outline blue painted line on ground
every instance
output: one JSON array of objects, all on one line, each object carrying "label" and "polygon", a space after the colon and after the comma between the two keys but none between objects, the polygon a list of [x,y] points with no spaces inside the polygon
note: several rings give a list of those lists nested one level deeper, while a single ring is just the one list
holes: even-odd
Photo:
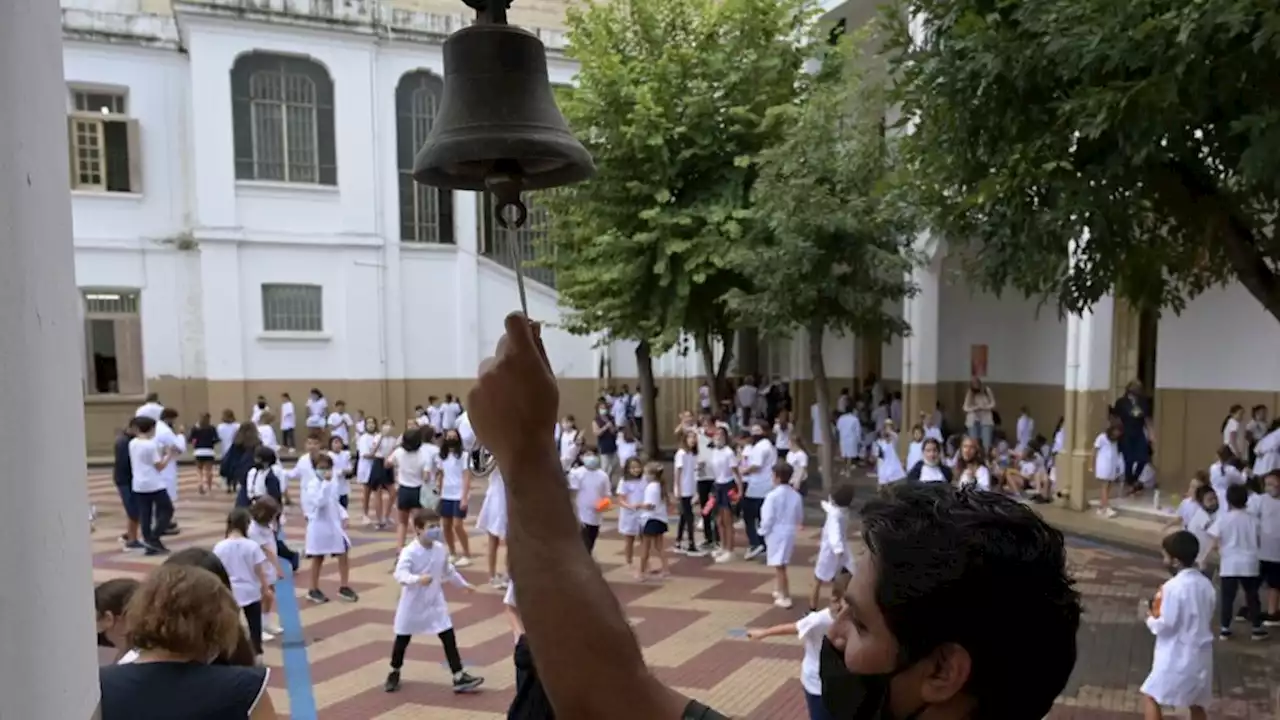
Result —
[{"label": "blue painted line on ground", "polygon": [[290,705],[290,716],[292,720],[317,720],[318,715],[310,669],[310,664],[304,637],[299,604],[295,591],[294,573],[289,563],[282,563],[284,574],[276,582],[277,609],[283,631],[282,648],[286,686]]}]

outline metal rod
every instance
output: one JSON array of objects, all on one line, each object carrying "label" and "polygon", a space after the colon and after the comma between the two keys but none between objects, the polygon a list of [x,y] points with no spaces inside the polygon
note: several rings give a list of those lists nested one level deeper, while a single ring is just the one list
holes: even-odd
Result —
[{"label": "metal rod", "polygon": [[[526,206],[518,198],[513,202],[495,205],[495,215],[499,225],[507,235],[511,264],[516,276],[518,295],[521,309],[525,316],[529,316],[525,283],[522,267],[523,261],[518,242],[518,229],[524,226],[528,214]],[[505,215],[508,209],[514,211],[515,217],[510,219]]]}]

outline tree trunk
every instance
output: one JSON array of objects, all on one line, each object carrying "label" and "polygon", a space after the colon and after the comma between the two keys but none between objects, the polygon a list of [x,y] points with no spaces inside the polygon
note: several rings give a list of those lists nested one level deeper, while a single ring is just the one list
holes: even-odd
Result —
[{"label": "tree trunk", "polygon": [[723,399],[725,377],[733,358],[732,345],[735,335],[731,329],[727,334],[720,336],[725,339],[722,343],[724,350],[718,362],[715,361],[713,346],[711,340],[712,334],[708,331],[698,333],[696,339],[699,352],[702,357],[705,380],[710,390],[711,407],[713,416],[719,412],[720,404]]},{"label": "tree trunk", "polygon": [[636,353],[643,416],[641,424],[643,448],[648,460],[657,460],[659,447],[656,412],[655,380],[653,370],[651,351],[647,341],[642,341],[637,344]]},{"label": "tree trunk", "polygon": [[823,489],[829,490],[833,488],[835,479],[834,464],[834,447],[831,421],[831,405],[823,352],[823,343],[825,328],[823,323],[814,321],[809,328],[809,349],[810,371],[813,378],[818,414],[818,435],[822,443],[818,449],[819,465],[823,479]]}]

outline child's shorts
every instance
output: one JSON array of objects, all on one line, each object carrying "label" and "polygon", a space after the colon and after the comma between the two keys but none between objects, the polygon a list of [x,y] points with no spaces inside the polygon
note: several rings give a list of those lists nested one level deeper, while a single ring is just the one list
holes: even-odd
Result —
[{"label": "child's shorts", "polygon": [[668,531],[668,527],[667,523],[656,519],[652,519],[645,522],[641,533],[646,536],[659,536],[663,535]]},{"label": "child's shorts", "polygon": [[461,500],[454,500],[440,499],[438,509],[440,517],[463,519],[467,518],[467,509],[461,506]]},{"label": "child's shorts", "polygon": [[349,509],[349,494],[344,494],[339,496],[339,502],[340,506],[344,509]]},{"label": "child's shorts", "polygon": [[716,484],[714,487],[716,502],[716,506],[719,508],[729,509],[733,504],[729,496],[730,491],[736,488],[733,482]]},{"label": "child's shorts", "polygon": [[1265,561],[1260,562],[1260,575],[1263,583],[1273,590],[1280,590],[1280,562]]},{"label": "child's shorts", "polygon": [[421,508],[421,488],[413,487],[397,486],[396,501],[396,506],[399,511],[410,511]]}]

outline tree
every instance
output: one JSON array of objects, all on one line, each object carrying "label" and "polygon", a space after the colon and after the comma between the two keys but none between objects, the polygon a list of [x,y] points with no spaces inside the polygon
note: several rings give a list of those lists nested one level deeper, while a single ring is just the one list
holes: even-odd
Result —
[{"label": "tree", "polygon": [[545,201],[554,219],[547,262],[555,269],[561,303],[569,310],[568,329],[636,341],[648,453],[657,452],[651,357],[670,349],[684,331],[697,335],[700,346],[729,334],[723,296],[746,282],[729,261],[751,218],[748,206],[754,171],[747,159],[769,144],[777,130],[763,121],[769,109],[793,99],[795,77],[804,59],[794,37],[812,15],[808,0],[618,0],[569,10],[569,56],[580,63],[575,87],[561,88],[557,100],[568,121],[595,159],[598,174],[590,181],[550,193]]},{"label": "tree", "polygon": [[[736,291],[729,300],[743,317],[769,335],[789,337],[798,326],[808,330],[810,348],[809,357],[820,417],[829,419],[831,406],[822,349],[826,330],[872,334],[885,338],[910,331],[900,315],[885,311],[889,304],[918,292],[909,275],[916,258],[913,227],[895,199],[892,146],[883,129],[886,107],[883,87],[850,63],[847,43],[828,50],[817,73],[803,81],[799,102],[776,108],[769,120],[789,129],[783,141],[761,154],[753,207],[760,221],[749,251],[735,256],[739,271],[757,280],[749,292]],[[834,477],[831,425],[820,422],[820,469],[829,484]]]},{"label": "tree", "polygon": [[899,80],[896,96],[913,131],[902,147],[930,226],[969,253],[969,277],[994,290],[1011,286],[1030,295],[1056,299],[1064,311],[1081,312],[1111,291],[1144,307],[1181,309],[1188,300],[1212,286],[1236,279],[1274,316],[1280,319],[1280,252],[1273,224],[1280,202],[1280,5],[1252,0],[1009,0],[907,0],[889,17],[893,32],[888,48]]}]

